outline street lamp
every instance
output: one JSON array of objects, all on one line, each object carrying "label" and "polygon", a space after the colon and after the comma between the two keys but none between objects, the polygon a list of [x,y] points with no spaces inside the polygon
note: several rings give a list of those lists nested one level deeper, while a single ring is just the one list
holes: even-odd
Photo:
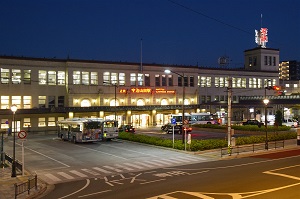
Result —
[{"label": "street lamp", "polygon": [[[184,119],[185,121],[184,117],[185,113],[184,114],[185,110],[184,108],[185,94],[185,86],[184,77],[184,73],[180,74],[176,72],[169,70],[165,70],[164,72],[168,74],[171,73],[177,74],[177,75],[181,77],[183,81],[182,82],[182,89],[183,87],[182,96],[182,128],[184,124]],[[182,135],[182,142],[185,143],[185,136],[183,132]]]},{"label": "street lamp", "polygon": [[13,121],[14,127],[13,134],[14,132],[13,141],[13,153],[12,168],[12,173],[11,177],[16,177],[16,167],[15,152],[15,146],[16,148],[15,143],[16,145],[15,141],[16,143],[15,137],[16,129],[15,114],[17,110],[17,106],[16,105],[12,105],[11,108],[12,113],[13,111]]},{"label": "street lamp", "polygon": [[265,149],[268,150],[268,142],[267,127],[267,106],[269,102],[269,99],[265,98],[263,101],[265,105],[265,132],[266,136],[265,141]]}]

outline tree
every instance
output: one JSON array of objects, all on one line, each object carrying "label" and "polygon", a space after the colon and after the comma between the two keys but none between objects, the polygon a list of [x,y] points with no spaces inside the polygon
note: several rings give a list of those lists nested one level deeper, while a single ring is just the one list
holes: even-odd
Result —
[{"label": "tree", "polygon": [[281,111],[282,110],[277,110],[275,116],[275,124],[273,125],[278,126],[282,126],[283,115]]}]

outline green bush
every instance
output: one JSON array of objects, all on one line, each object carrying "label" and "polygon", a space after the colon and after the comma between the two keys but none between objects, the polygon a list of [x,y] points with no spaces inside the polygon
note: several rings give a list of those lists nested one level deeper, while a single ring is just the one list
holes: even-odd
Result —
[{"label": "green bush", "polygon": [[[173,148],[173,141],[170,139],[156,137],[144,135],[128,133],[129,132],[119,132],[119,138],[122,139],[137,142],[160,146],[169,148]],[[193,139],[189,147],[191,151],[200,151],[220,148],[227,147],[227,140],[223,139],[215,139],[199,140]],[[259,143],[265,143],[265,135],[257,135],[259,136],[240,137],[236,138],[236,145],[241,145]],[[297,136],[297,132],[279,132],[275,133],[268,133],[268,141],[274,141],[291,139],[295,139]],[[185,146],[182,140],[174,140],[174,148],[180,150],[184,150]]]}]

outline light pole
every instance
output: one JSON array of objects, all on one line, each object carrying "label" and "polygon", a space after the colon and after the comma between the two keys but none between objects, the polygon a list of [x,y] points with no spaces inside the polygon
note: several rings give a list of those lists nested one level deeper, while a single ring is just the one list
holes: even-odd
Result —
[{"label": "light pole", "polygon": [[268,150],[268,140],[267,125],[267,106],[269,102],[269,98],[268,100],[265,96],[265,99],[263,101],[265,105],[265,132],[266,136],[265,141],[265,149]]},{"label": "light pole", "polygon": [[[165,70],[164,72],[168,74],[171,73],[172,73],[176,74],[182,78],[182,90],[183,88],[182,93],[182,128],[184,124],[185,109],[184,109],[185,93],[185,88],[184,73],[180,74],[176,72],[169,70]],[[182,133],[182,142],[185,143],[185,136],[183,132]]]},{"label": "light pole", "polygon": [[12,105],[11,108],[12,113],[13,111],[13,121],[14,127],[13,134],[14,132],[13,141],[13,153],[12,168],[12,173],[11,177],[16,177],[16,167],[15,152],[15,146],[16,148],[15,143],[16,145],[15,141],[16,143],[15,137],[16,129],[15,114],[17,110],[17,106],[16,105]]}]

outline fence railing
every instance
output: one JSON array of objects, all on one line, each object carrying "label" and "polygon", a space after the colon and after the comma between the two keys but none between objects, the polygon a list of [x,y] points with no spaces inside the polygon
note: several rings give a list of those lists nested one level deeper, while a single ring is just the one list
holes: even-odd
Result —
[{"label": "fence railing", "polygon": [[30,190],[33,188],[37,189],[37,176],[36,174],[33,178],[29,178],[28,181],[24,182],[20,184],[17,184],[17,183],[14,185],[15,189],[15,199],[17,198],[17,196],[27,191],[28,193],[29,194],[30,194]]},{"label": "fence railing", "polygon": [[[19,160],[15,159],[16,165],[16,169],[18,169],[22,174],[22,164]],[[5,152],[5,160],[6,160],[10,163],[12,164],[13,160],[13,158],[7,154]]]},{"label": "fence railing", "polygon": [[[259,144],[243,145],[237,146],[233,146],[225,148],[221,148],[221,157],[225,156],[226,155],[230,155],[235,154],[239,155],[241,153],[253,153],[256,151],[266,150],[265,147],[265,143],[261,143]],[[268,142],[268,149],[271,149],[284,148],[284,141],[285,140],[281,141]]]}]

